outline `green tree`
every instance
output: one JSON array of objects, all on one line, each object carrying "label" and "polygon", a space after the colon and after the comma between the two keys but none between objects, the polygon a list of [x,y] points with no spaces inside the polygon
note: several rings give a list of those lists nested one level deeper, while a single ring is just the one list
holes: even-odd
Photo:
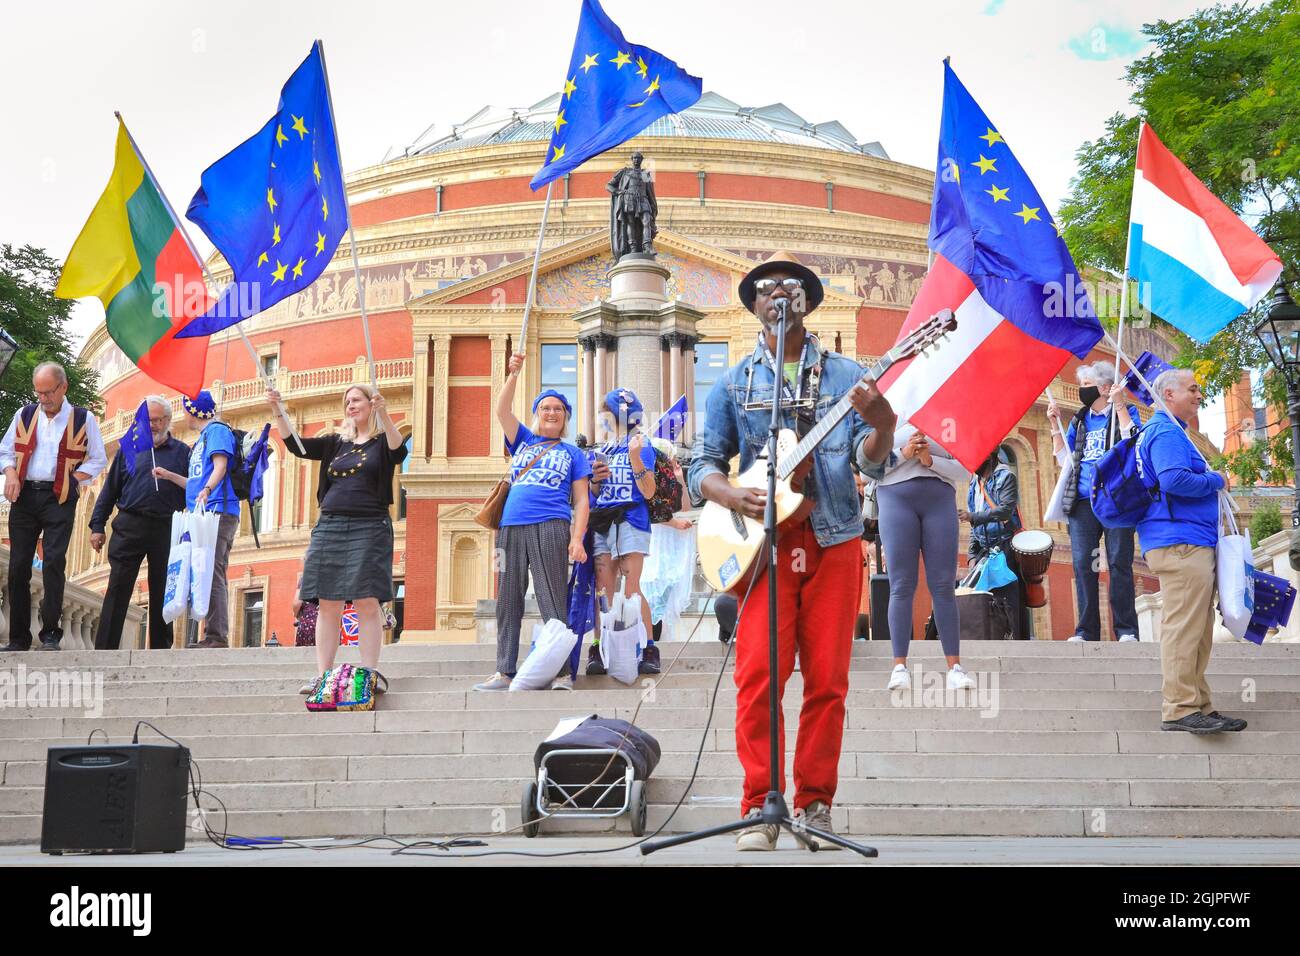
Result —
[{"label": "green tree", "polygon": [[[1114,114],[1101,138],[1083,144],[1075,155],[1079,166],[1059,215],[1067,243],[1079,261],[1118,274],[1123,270],[1138,132],[1143,116],[1165,143],[1224,202],[1247,219],[1284,261],[1283,279],[1294,298],[1300,298],[1300,5],[1294,0],[1273,0],[1262,5],[1218,4],[1176,21],[1159,21],[1142,27],[1155,48],[1126,69],[1136,115]],[[1243,371],[1268,367],[1268,359],[1251,332],[1268,307],[1268,298],[1203,345],[1167,327],[1181,347],[1177,365],[1195,369],[1208,395],[1215,395],[1239,380]],[[1263,375],[1261,396],[1279,392],[1275,373]],[[1281,439],[1279,449],[1290,461],[1290,434]],[[1238,464],[1249,473],[1248,454]]]},{"label": "green tree", "polygon": [[1250,524],[1251,541],[1255,545],[1283,529],[1283,522],[1278,504],[1271,502],[1267,502],[1252,516]]},{"label": "green tree", "polygon": [[11,364],[0,380],[0,429],[7,428],[18,408],[35,400],[31,386],[32,372],[43,361],[55,361],[67,370],[69,381],[68,400],[99,412],[102,407],[96,374],[90,367],[76,362],[67,325],[73,301],[55,298],[53,294],[62,267],[43,250],[30,246],[19,248],[5,243],[0,249],[0,325],[19,346]]}]

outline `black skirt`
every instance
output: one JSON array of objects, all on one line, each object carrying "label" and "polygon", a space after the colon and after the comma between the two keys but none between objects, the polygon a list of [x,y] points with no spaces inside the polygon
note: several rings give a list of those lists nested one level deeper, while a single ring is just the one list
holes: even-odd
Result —
[{"label": "black skirt", "polygon": [[375,598],[382,602],[392,600],[393,529],[390,517],[359,517],[322,513],[312,532],[305,560],[300,596],[302,600],[353,601],[365,598]]}]

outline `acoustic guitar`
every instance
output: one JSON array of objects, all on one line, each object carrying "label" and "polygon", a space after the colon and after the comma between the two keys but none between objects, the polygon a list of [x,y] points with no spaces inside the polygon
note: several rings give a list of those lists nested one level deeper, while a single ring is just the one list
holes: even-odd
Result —
[{"label": "acoustic guitar", "polygon": [[[719,592],[747,589],[750,572],[760,569],[766,558],[766,540],[762,522],[710,500],[705,505],[698,523],[697,547],[703,573],[710,585]],[[813,504],[791,488],[791,479],[807,457],[854,408],[847,393],[799,440],[793,430],[783,429],[778,433],[776,512],[778,527],[791,520],[803,520]],[[932,350],[958,325],[951,310],[945,309],[930,318],[893,347],[864,376],[877,380],[896,363]],[[762,452],[745,472],[729,479],[732,486],[767,491],[767,447],[766,443]]]}]

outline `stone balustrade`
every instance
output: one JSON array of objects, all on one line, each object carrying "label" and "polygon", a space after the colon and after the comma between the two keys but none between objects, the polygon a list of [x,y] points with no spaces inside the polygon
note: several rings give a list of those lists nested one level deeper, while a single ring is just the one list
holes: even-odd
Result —
[{"label": "stone balustrade", "polygon": [[[60,648],[67,650],[93,649],[102,613],[104,600],[103,595],[68,580],[65,584],[62,618],[64,637]],[[145,611],[139,606],[132,603],[128,608],[121,647],[143,647],[141,640],[141,625]],[[43,593],[42,572],[35,568],[32,578],[31,630],[34,644],[39,641],[40,620],[39,606]],[[3,597],[3,611],[0,615],[0,644],[7,643],[11,632],[9,617],[11,605],[6,584],[0,593]],[[10,554],[6,546],[0,545],[0,582],[7,582]]]},{"label": "stone balustrade", "polygon": [[[275,385],[287,403],[324,396],[339,394],[350,385],[370,382],[368,364],[362,359],[351,364],[325,367],[296,372],[280,367],[273,376]],[[222,399],[224,412],[230,413],[265,404],[265,379],[259,378],[228,383],[224,385],[217,379],[210,390]],[[414,358],[397,358],[375,362],[376,377],[381,390],[391,387],[411,387],[414,373]],[[101,421],[101,430],[105,442],[117,441],[128,429],[135,415],[135,409],[121,409],[113,416]],[[174,418],[183,415],[181,399],[175,396],[171,401]]]},{"label": "stone balustrade", "polygon": [[[1255,568],[1285,579],[1300,588],[1300,574],[1291,568],[1288,555],[1289,543],[1288,532],[1284,530],[1260,542],[1253,552]],[[1139,619],[1140,641],[1160,641],[1161,592],[1139,596],[1136,603]],[[1292,614],[1286,627],[1269,634],[1266,638],[1266,642],[1300,643],[1300,608]],[[1246,642],[1233,636],[1223,624],[1216,601],[1214,637],[1215,642]]]}]

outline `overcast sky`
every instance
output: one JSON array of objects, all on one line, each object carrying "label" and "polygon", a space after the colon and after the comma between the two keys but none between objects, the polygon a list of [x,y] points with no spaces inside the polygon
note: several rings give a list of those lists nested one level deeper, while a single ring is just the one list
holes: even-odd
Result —
[{"label": "overcast sky", "polygon": [[[371,165],[415,140],[431,123],[440,135],[484,106],[527,106],[560,88],[581,6],[577,0],[476,0],[452,4],[415,0],[160,2],[47,0],[6,4],[0,39],[0,242],[41,246],[62,260],[102,190],[111,167],[115,109],[121,111],[174,206],[185,208],[204,168],[259,128],[275,108],[281,86],[318,37],[324,40],[344,162],[349,171]],[[838,119],[861,141],[879,141],[893,159],[931,169],[935,161],[944,55],[1004,136],[1053,211],[1066,193],[1078,145],[1101,134],[1108,115],[1131,110],[1122,71],[1143,50],[1142,23],[1183,17],[1209,0],[823,0],[602,0],[630,42],[655,48],[704,80],[704,87],[749,107],[781,102],[814,123]],[[102,307],[92,299],[74,310],[79,337],[102,319]],[[193,230],[202,251],[211,247]]]}]

